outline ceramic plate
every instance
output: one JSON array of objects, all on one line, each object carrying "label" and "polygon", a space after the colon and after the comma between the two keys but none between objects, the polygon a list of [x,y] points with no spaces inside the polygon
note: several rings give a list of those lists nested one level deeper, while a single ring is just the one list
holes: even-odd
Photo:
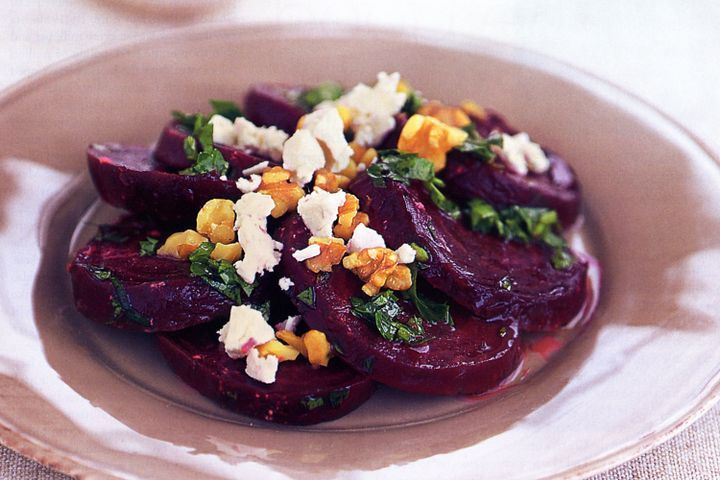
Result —
[{"label": "ceramic plate", "polygon": [[[0,437],[5,444],[63,471],[78,475],[169,478],[215,477],[277,478],[311,476],[318,478],[436,477],[450,470],[456,478],[497,478],[580,477],[609,467],[649,449],[687,425],[713,404],[720,392],[720,288],[720,171],[712,155],[684,130],[653,109],[612,86],[547,58],[474,38],[323,25],[199,27],[149,39],[63,65],[24,82],[0,96],[0,179]],[[175,378],[145,336],[118,332],[83,320],[73,309],[65,266],[70,251],[98,221],[115,213],[99,204],[85,171],[84,149],[89,142],[151,143],[173,109],[203,110],[207,98],[240,98],[248,84],[260,80],[313,84],[331,78],[350,85],[381,70],[399,71],[428,97],[455,102],[468,97],[503,111],[513,123],[565,156],[576,167],[584,187],[587,242],[604,266],[602,298],[593,323],[543,369],[512,389],[484,398],[442,399],[406,396],[386,389],[345,419],[304,429],[273,426],[224,412]]]}]

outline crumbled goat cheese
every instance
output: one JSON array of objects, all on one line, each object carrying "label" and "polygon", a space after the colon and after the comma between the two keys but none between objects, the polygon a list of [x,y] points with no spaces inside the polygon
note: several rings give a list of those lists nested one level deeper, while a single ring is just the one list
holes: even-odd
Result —
[{"label": "crumbled goat cheese", "polygon": [[278,282],[280,289],[284,291],[288,291],[290,287],[294,285],[294,283],[290,278],[286,277],[281,277]]},{"label": "crumbled goat cheese", "polygon": [[338,111],[334,106],[329,108],[317,109],[313,112],[304,116],[302,129],[310,132],[316,139],[324,144],[332,157],[331,167],[331,171],[337,173],[345,169],[348,165],[353,153],[344,135],[344,128],[343,121]]},{"label": "crumbled goat cheese", "polygon": [[223,116],[215,114],[210,118],[209,123],[213,125],[213,142],[228,145],[234,145],[236,140],[236,133],[231,120]]},{"label": "crumbled goat cheese", "polygon": [[400,264],[409,264],[415,262],[416,253],[415,249],[411,246],[406,243],[400,246],[400,247],[394,251],[398,255]]},{"label": "crumbled goat cheese", "polygon": [[371,228],[367,227],[362,223],[357,225],[348,243],[348,252],[352,253],[360,251],[367,248],[386,247],[384,239],[378,232]]},{"label": "crumbled goat cheese", "polygon": [[240,178],[236,181],[236,185],[239,190],[243,193],[254,192],[260,186],[261,180],[261,176],[256,174],[251,174],[249,179],[245,178]]},{"label": "crumbled goat cheese", "polygon": [[518,174],[525,175],[528,173],[528,169],[536,173],[544,173],[550,168],[550,162],[539,145],[531,141],[527,133],[522,132],[515,135],[502,134],[503,141],[502,156],[510,168]]},{"label": "crumbled goat cheese", "polygon": [[239,276],[249,283],[253,283],[257,274],[261,274],[265,271],[272,271],[279,262],[281,256],[282,244],[273,240],[267,232],[267,217],[275,206],[273,199],[267,195],[255,192],[244,193],[234,206],[236,217],[235,227],[237,231],[238,240],[244,252],[244,257],[234,264]]},{"label": "crumbled goat cheese", "polygon": [[298,200],[297,210],[303,221],[313,236],[324,237],[332,237],[332,227],[338,216],[338,210],[345,202],[345,192],[341,190],[335,193],[330,193],[322,189],[318,189]]},{"label": "crumbled goat cheese", "polygon": [[283,168],[294,172],[297,183],[303,186],[312,180],[313,175],[315,171],[325,166],[325,157],[322,148],[319,143],[308,130],[300,129],[295,132],[285,143],[282,156],[283,160]]},{"label": "crumbled goat cheese", "polygon": [[407,98],[407,94],[396,91],[401,77],[397,72],[389,75],[381,71],[377,76],[377,82],[373,87],[360,83],[339,99],[338,103],[351,109],[354,113],[351,127],[355,133],[355,141],[363,146],[375,146],[380,143],[386,134],[395,127],[396,123],[394,117],[402,108]]},{"label": "crumbled goat cheese", "polygon": [[279,363],[279,358],[271,354],[264,357],[260,357],[258,350],[253,348],[250,352],[247,358],[245,372],[248,376],[265,384],[271,384],[275,382]]},{"label": "crumbled goat cheese", "polygon": [[248,176],[254,174],[262,174],[265,169],[269,166],[269,161],[263,161],[241,171],[244,176]]},{"label": "crumbled goat cheese", "polygon": [[261,312],[245,305],[231,307],[230,320],[217,332],[219,336],[219,341],[223,343],[227,354],[234,359],[246,357],[252,348],[267,342],[275,338],[274,329],[267,322],[264,318]]},{"label": "crumbled goat cheese", "polygon": [[292,255],[298,262],[301,262],[308,259],[313,258],[320,255],[321,251],[320,246],[316,244],[312,244],[305,248],[300,250],[295,251]]},{"label": "crumbled goat cheese", "polygon": [[235,119],[234,127],[237,136],[235,146],[242,148],[248,148],[257,152],[258,154],[267,156],[278,162],[282,156],[283,144],[288,138],[287,133],[273,126],[267,127],[259,127],[254,124],[243,117],[239,117]]},{"label": "crumbled goat cheese", "polygon": [[299,314],[294,316],[290,316],[285,320],[275,325],[275,331],[286,330],[294,333],[297,327],[300,322],[302,317]]}]

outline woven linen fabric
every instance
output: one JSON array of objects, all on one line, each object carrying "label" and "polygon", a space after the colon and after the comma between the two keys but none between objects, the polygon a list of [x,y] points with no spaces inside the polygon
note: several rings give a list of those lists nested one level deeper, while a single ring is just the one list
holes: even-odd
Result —
[{"label": "woven linen fabric", "polygon": [[[591,480],[711,480],[720,478],[720,407],[719,404],[698,421],[679,435],[647,453],[607,472],[591,477]],[[63,480],[69,477],[51,470],[4,447],[0,447],[0,479],[18,479]]]}]

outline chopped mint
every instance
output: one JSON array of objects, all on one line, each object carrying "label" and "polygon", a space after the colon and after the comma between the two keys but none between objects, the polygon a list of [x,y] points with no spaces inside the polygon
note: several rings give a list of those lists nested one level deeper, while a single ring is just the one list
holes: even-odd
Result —
[{"label": "chopped mint", "polygon": [[238,305],[241,305],[243,296],[249,297],[256,286],[256,283],[250,284],[244,281],[238,274],[234,266],[229,262],[225,260],[215,260],[209,257],[216,246],[210,242],[203,242],[197,249],[189,255],[191,275],[200,277],[213,288],[220,293],[234,301]]},{"label": "chopped mint", "polygon": [[351,311],[354,315],[367,321],[374,326],[383,338],[390,341],[398,341],[412,345],[422,343],[428,340],[423,327],[421,318],[413,317],[405,324],[394,319],[401,313],[401,308],[393,291],[387,290],[366,300],[355,297],[351,298]]},{"label": "chopped mint", "polygon": [[307,110],[311,110],[324,101],[333,101],[338,99],[343,94],[343,90],[342,86],[334,82],[326,82],[320,84],[313,88],[304,91],[297,97],[296,102],[298,105]]},{"label": "chopped mint", "polygon": [[315,308],[315,302],[316,300],[314,287],[311,286],[306,289],[302,291],[297,295],[297,299],[301,301],[311,308]]},{"label": "chopped mint", "polygon": [[151,237],[147,237],[147,239],[140,242],[140,256],[152,256],[156,253],[158,246],[159,240]]}]

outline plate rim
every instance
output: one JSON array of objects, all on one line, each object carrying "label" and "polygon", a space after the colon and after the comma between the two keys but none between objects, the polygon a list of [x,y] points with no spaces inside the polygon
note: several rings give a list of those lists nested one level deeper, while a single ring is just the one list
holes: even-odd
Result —
[{"label": "plate rim", "polygon": [[[598,89],[603,88],[620,95],[623,106],[631,106],[630,111],[637,113],[639,107],[658,117],[676,132],[684,136],[719,167],[720,153],[713,149],[698,135],[672,116],[641,96],[612,81],[546,53],[488,38],[481,35],[452,32],[443,29],[415,28],[411,32],[398,26],[364,24],[353,21],[324,22],[320,21],[303,21],[295,22],[279,21],[245,22],[241,21],[212,22],[168,29],[141,35],[136,38],[90,49],[52,63],[0,90],[0,110],[45,84],[80,69],[132,51],[149,43],[171,39],[178,36],[195,35],[211,32],[217,34],[230,30],[243,29],[246,35],[255,36],[269,33],[300,36],[304,38],[341,37],[392,35],[395,39],[423,43],[432,42],[436,45],[459,51],[481,50],[484,54],[539,70],[569,82],[597,96],[601,95]],[[720,402],[720,372],[719,370],[685,414],[659,430],[652,432],[640,441],[544,478],[576,479],[588,477],[608,470],[645,453],[679,434]],[[99,469],[76,457],[49,446],[27,434],[15,430],[0,417],[0,444],[47,467],[78,478],[117,478],[111,471]]]}]

